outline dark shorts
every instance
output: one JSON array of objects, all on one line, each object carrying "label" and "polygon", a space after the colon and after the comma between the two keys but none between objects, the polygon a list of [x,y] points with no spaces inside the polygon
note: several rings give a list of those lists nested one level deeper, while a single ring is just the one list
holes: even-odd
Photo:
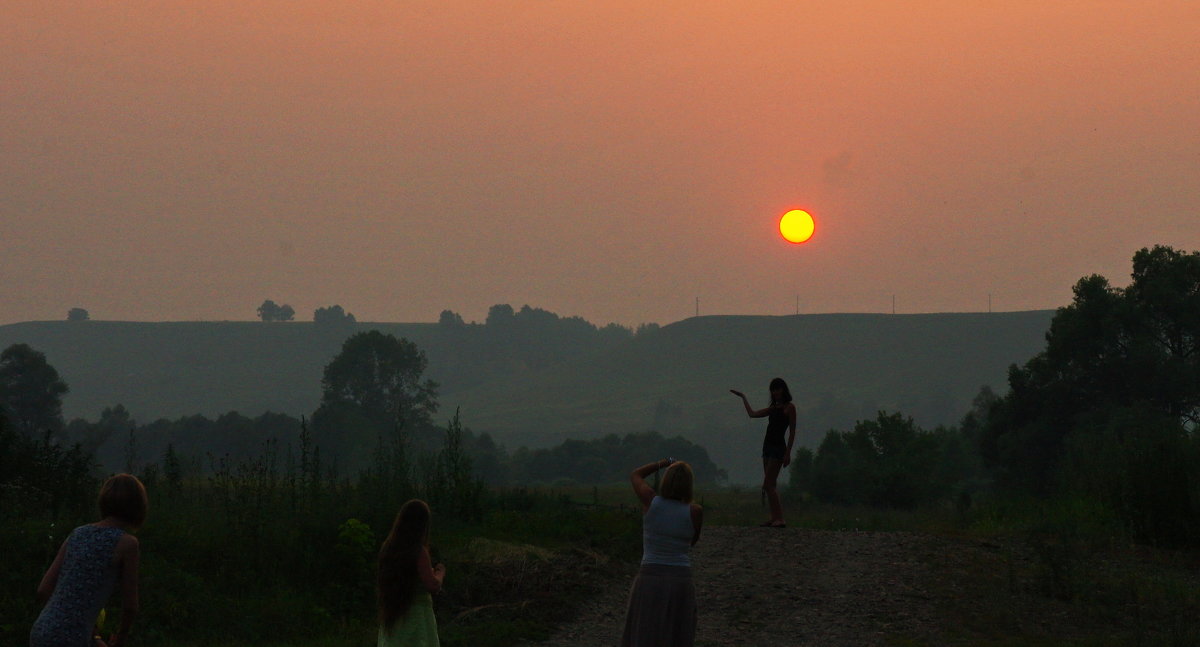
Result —
[{"label": "dark shorts", "polygon": [[783,461],[787,450],[786,445],[782,444],[764,443],[762,450],[762,458],[765,460],[776,460]]}]

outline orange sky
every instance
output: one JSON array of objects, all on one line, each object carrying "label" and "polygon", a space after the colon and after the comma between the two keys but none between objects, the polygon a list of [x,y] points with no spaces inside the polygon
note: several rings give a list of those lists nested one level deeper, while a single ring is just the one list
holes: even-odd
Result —
[{"label": "orange sky", "polygon": [[[602,323],[669,322],[691,315],[698,295],[703,313],[791,314],[798,293],[802,312],[889,311],[895,293],[899,312],[984,310],[991,292],[997,310],[1052,308],[1066,303],[1074,280],[1096,271],[1124,284],[1134,250],[1157,243],[1200,250],[1200,4],[1193,1],[650,2],[488,1],[60,2],[6,2],[0,14],[0,322],[64,318],[68,307],[83,306],[97,319],[250,319],[264,297],[292,304],[304,320],[315,307],[339,303],[363,320],[432,321],[446,307],[480,321],[492,303],[528,304]],[[790,207],[805,207],[818,218],[817,236],[802,247],[789,246],[777,236],[776,217]]]}]

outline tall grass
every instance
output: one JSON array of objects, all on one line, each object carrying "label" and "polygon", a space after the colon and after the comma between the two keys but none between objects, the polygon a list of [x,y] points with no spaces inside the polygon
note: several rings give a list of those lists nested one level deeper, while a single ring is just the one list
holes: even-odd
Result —
[{"label": "tall grass", "polygon": [[[581,568],[605,569],[613,557],[627,558],[638,549],[638,518],[618,511],[581,509],[546,494],[524,490],[488,491],[472,475],[470,462],[461,451],[461,427],[452,421],[442,451],[426,456],[409,456],[400,440],[381,439],[372,467],[357,477],[342,476],[324,462],[304,429],[298,451],[283,450],[269,442],[258,456],[240,460],[210,456],[207,473],[182,474],[167,459],[142,472],[151,500],[150,516],[139,534],[143,552],[141,576],[142,610],[134,630],[141,643],[159,645],[242,644],[367,644],[375,639],[374,577],[376,553],[401,503],[412,496],[430,501],[434,511],[432,551],[448,568],[446,590],[435,602],[445,645],[509,646],[519,638],[547,633],[598,581],[572,577]],[[0,580],[0,644],[22,644],[37,613],[31,594],[70,528],[96,519],[89,506],[43,506],[40,498],[7,489],[5,502],[22,503],[13,522],[0,527],[0,550],[7,556]],[[99,479],[81,479],[71,500],[93,498]],[[115,623],[120,614],[114,607],[107,616]]]}]

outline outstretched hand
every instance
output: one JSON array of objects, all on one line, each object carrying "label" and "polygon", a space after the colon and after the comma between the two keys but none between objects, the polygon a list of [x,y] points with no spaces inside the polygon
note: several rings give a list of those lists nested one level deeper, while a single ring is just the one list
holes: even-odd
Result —
[{"label": "outstretched hand", "polygon": [[744,393],[740,391],[734,389],[730,389],[730,392],[735,395],[739,397],[744,399],[745,397]]}]

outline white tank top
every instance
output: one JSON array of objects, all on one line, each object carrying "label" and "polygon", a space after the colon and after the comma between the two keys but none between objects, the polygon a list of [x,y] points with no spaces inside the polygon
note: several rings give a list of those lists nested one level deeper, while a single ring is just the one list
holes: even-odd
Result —
[{"label": "white tank top", "polygon": [[690,566],[689,554],[694,531],[691,516],[690,505],[676,500],[655,496],[643,518],[643,564],[658,564],[676,566]]}]

